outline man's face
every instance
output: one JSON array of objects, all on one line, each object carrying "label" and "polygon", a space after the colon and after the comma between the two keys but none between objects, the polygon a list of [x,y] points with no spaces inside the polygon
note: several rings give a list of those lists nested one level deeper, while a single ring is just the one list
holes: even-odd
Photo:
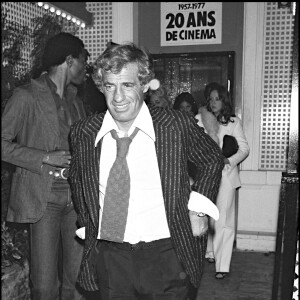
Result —
[{"label": "man's face", "polygon": [[116,74],[109,72],[103,72],[102,75],[103,92],[105,95],[108,108],[112,116],[115,120],[119,128],[124,131],[128,131],[139,112],[144,100],[144,94],[147,90],[149,86],[141,86],[138,77],[138,68],[136,63],[129,63],[122,69],[120,73]]},{"label": "man's face", "polygon": [[80,54],[78,58],[72,58],[71,60],[72,62],[69,69],[70,78],[70,82],[76,85],[79,85],[83,83],[86,77],[86,65],[87,57],[85,52],[84,52]]}]

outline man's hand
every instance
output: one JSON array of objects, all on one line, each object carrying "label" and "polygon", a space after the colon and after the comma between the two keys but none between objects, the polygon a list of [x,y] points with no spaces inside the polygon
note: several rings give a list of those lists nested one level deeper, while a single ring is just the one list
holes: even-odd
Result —
[{"label": "man's hand", "polygon": [[197,213],[193,211],[189,211],[189,215],[191,223],[193,234],[196,238],[197,237],[204,235],[207,232],[208,228],[208,217],[206,216],[201,217],[197,216]]},{"label": "man's hand", "polygon": [[43,161],[43,163],[46,164],[53,166],[58,167],[64,168],[69,167],[71,156],[69,151],[61,150],[56,150],[54,151],[49,152],[44,156]]}]

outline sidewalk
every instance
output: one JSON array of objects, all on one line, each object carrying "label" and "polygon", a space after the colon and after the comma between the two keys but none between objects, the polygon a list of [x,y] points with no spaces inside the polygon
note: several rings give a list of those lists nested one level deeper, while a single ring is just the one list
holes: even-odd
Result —
[{"label": "sidewalk", "polygon": [[215,268],[213,264],[206,262],[200,288],[198,289],[197,300],[271,300],[272,292],[273,274],[275,255],[275,253],[263,252],[241,251],[234,251],[233,254],[231,264],[231,272],[223,279],[219,280],[215,279]]}]

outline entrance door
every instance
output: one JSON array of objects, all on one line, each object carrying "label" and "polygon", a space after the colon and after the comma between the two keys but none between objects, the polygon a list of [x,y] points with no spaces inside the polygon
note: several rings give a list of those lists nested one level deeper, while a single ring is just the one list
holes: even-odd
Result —
[{"label": "entrance door", "polygon": [[203,92],[206,85],[211,82],[217,82],[225,86],[230,92],[234,102],[233,86],[234,78],[234,52],[211,52],[209,53],[192,53],[170,54],[157,54],[153,55],[154,63],[154,69],[156,78],[160,80],[161,84],[167,89],[169,97],[173,103],[177,95],[183,92],[190,92],[194,98],[199,107],[206,104]]}]

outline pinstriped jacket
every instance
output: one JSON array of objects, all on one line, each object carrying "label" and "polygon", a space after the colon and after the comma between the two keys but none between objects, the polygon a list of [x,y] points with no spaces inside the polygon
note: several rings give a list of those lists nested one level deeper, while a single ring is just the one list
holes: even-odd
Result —
[{"label": "pinstriped jacket", "polygon": [[[197,238],[193,236],[187,205],[191,189],[205,196],[215,202],[221,178],[223,166],[223,156],[217,144],[204,132],[203,128],[199,127],[194,119],[183,113],[172,109],[165,109],[150,107],[149,110],[152,117],[156,138],[155,146],[161,178],[166,214],[171,236],[172,243],[179,258],[182,263],[191,282],[197,288],[201,280],[204,257],[206,249],[207,236]],[[93,291],[99,289],[94,276],[91,256],[97,239],[99,215],[99,168],[101,149],[101,142],[95,147],[96,136],[101,127],[105,112],[83,119],[71,127],[71,144],[72,158],[70,168],[70,180],[74,204],[78,213],[78,220],[80,227],[85,227],[85,246],[78,281],[85,290]],[[188,159],[197,166],[199,171],[194,184],[190,188],[187,166]]]}]

